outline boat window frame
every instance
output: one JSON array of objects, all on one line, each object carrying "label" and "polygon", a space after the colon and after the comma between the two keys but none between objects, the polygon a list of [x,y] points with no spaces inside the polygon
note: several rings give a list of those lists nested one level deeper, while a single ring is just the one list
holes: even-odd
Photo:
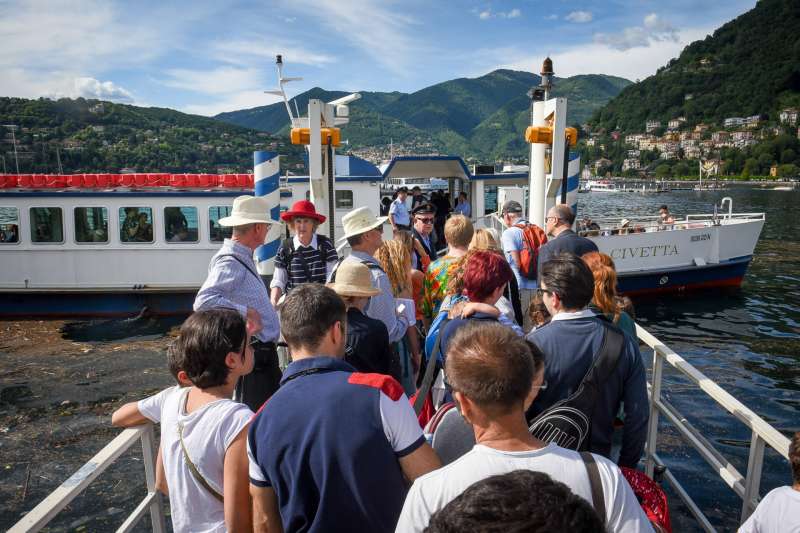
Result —
[{"label": "boat window frame", "polygon": [[[38,206],[30,206],[28,209],[28,220],[31,240],[31,244],[38,245],[64,245],[66,242],[64,218],[63,214],[65,209],[61,206],[51,205],[52,206],[43,205]],[[62,239],[59,241],[38,241],[34,239],[34,224],[33,209],[58,209],[60,213]]]},{"label": "boat window frame", "polygon": [[[164,217],[164,226],[162,235],[163,237],[163,242],[170,245],[175,244],[180,245],[193,244],[197,244],[201,241],[199,208],[195,205],[184,205],[178,206],[174,205],[162,206],[162,214]],[[172,240],[167,239],[167,230],[168,232],[167,224],[166,209],[185,209],[194,209],[197,225],[195,229],[196,233],[196,239],[192,240],[170,241]]]},{"label": "boat window frame", "polygon": [[[350,210],[354,209],[355,203],[355,195],[353,189],[336,189],[334,192],[334,205],[336,210]],[[339,194],[349,193],[350,197],[349,200],[351,205],[347,206],[340,206],[340,201]]]},{"label": "boat window frame", "polygon": [[0,245],[17,245],[21,244],[22,240],[22,235],[21,226],[22,226],[20,213],[21,213],[19,206],[10,205],[6,206],[0,205],[0,208],[11,208],[17,210],[17,225],[17,242],[0,241]]},{"label": "boat window frame", "polygon": [[[110,210],[108,206],[75,206],[73,209],[73,242],[77,245],[81,246],[85,245],[94,246],[102,246],[111,244],[111,225]],[[91,209],[94,208],[98,208],[105,209],[107,214],[107,218],[106,222],[107,226],[106,230],[107,238],[105,242],[97,241],[79,241],[77,238],[77,227],[76,218],[78,209]]]},{"label": "boat window frame", "polygon": [[[123,205],[118,208],[117,215],[118,213],[117,222],[117,237],[121,245],[152,245],[156,243],[155,237],[157,229],[155,222],[155,212],[152,206],[142,205]],[[150,211],[151,226],[152,232],[152,237],[151,241],[128,241],[122,239],[122,233],[124,226],[124,220],[119,217],[120,213],[125,214],[125,210],[130,208],[143,209],[149,209]]]},{"label": "boat window frame", "polygon": [[[216,219],[217,225],[221,228],[225,228],[225,226],[218,225],[218,221],[222,218],[229,216],[232,211],[232,205],[209,205],[207,209],[209,226],[208,225],[209,233],[209,242],[214,243],[223,243],[225,238],[231,238],[223,236],[223,238],[219,240],[213,239],[213,233],[211,224],[214,222],[211,215],[211,209],[225,208],[229,210],[225,217],[220,217]],[[232,236],[232,227],[227,227],[231,229],[230,230]]]}]

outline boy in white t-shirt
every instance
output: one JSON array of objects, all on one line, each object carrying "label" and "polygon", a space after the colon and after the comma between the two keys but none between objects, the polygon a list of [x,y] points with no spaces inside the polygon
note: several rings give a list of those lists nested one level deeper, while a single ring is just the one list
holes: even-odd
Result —
[{"label": "boy in white t-shirt", "polygon": [[791,441],[789,449],[789,461],[792,469],[793,479],[793,485],[779,487],[771,491],[763,498],[754,512],[739,529],[739,533],[800,533],[800,432],[796,432]]},{"label": "boy in white t-shirt", "polygon": [[186,378],[193,383],[191,387],[174,386],[143,400],[126,404],[111,415],[114,426],[129,427],[149,422],[161,423],[161,447],[171,505],[171,513],[174,532],[203,532],[250,531],[252,527],[246,447],[247,430],[253,413],[247,406],[231,401],[236,380],[252,371],[254,358],[245,321],[235,310],[214,309],[194,313],[182,325],[178,339],[169,352],[170,364],[178,369],[179,383]]}]

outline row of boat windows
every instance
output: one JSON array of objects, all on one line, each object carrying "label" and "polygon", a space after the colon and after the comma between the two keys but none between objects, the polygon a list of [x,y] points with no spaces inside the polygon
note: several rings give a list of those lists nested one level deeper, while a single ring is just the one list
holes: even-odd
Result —
[{"label": "row of boat windows", "polygon": [[[109,242],[109,210],[105,207],[75,207],[73,212],[74,220],[74,241],[81,244],[104,244]],[[119,207],[117,216],[119,221],[119,241],[123,243],[154,243],[153,216],[153,209],[149,207]],[[176,207],[164,207],[164,241],[171,243],[195,243],[199,241],[199,228],[198,209],[194,207]],[[30,219],[30,240],[34,243],[64,243],[63,209],[59,207],[31,207],[29,211]],[[0,244],[14,244],[20,241],[19,222],[19,210],[15,207],[0,207]],[[219,242],[231,236],[232,228],[219,226],[218,220],[230,214],[231,206],[211,206],[209,210],[209,220],[210,238],[211,242]]]}]

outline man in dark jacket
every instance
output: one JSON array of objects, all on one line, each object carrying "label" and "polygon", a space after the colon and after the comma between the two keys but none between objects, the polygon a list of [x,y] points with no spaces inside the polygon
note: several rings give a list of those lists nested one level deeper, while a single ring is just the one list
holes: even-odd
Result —
[{"label": "man in dark jacket", "polygon": [[[545,378],[548,387],[541,392],[527,413],[530,421],[557,402],[570,396],[576,391],[600,351],[606,328],[616,327],[597,316],[587,307],[593,295],[594,283],[592,273],[580,257],[565,252],[545,263],[540,271],[540,290],[545,305],[552,316],[550,323],[535,330],[528,335],[528,339],[536,344],[545,355]],[[635,340],[626,335],[621,354],[613,374],[604,384],[597,399],[597,404],[591,416],[590,451],[610,458],[614,420],[623,402],[625,418],[622,443],[618,465],[635,468],[644,449],[649,412],[644,365]]]},{"label": "man in dark jacket", "polygon": [[355,261],[342,263],[337,272],[336,282],[326,284],[342,298],[347,307],[347,332],[345,354],[345,361],[352,365],[358,372],[386,374],[399,380],[400,374],[399,362],[394,360],[389,341],[387,328],[383,322],[364,315],[364,309],[372,296],[378,295],[381,291],[373,286],[369,268],[363,264]]},{"label": "man in dark jacket", "polygon": [[[434,227],[436,209],[431,203],[423,203],[416,206],[412,211],[413,218],[412,221],[412,233],[415,239],[420,242],[431,261],[435,261],[438,257],[436,251],[432,235]],[[412,266],[417,269],[422,270],[422,263],[419,254],[415,249],[413,253]]]},{"label": "man in dark jacket", "polygon": [[564,204],[557,204],[549,210],[546,219],[545,232],[551,239],[540,248],[538,257],[537,270],[541,279],[542,265],[557,255],[563,252],[569,252],[579,257],[586,253],[599,250],[597,245],[592,241],[575,233],[572,228],[575,219],[575,215],[570,207]]}]

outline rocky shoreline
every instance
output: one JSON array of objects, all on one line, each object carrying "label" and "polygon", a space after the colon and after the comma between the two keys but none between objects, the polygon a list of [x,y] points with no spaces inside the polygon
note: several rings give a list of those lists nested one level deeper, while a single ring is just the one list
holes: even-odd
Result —
[{"label": "rocky shoreline", "polygon": [[[110,425],[110,414],[123,403],[144,397],[172,384],[173,380],[166,367],[164,352],[174,332],[123,341],[76,342],[61,337],[65,321],[0,321],[0,480],[0,531],[9,528],[101,449],[120,431]],[[145,494],[141,449],[139,445],[133,447],[115,464],[56,517],[49,531],[91,531],[115,529]]]}]

